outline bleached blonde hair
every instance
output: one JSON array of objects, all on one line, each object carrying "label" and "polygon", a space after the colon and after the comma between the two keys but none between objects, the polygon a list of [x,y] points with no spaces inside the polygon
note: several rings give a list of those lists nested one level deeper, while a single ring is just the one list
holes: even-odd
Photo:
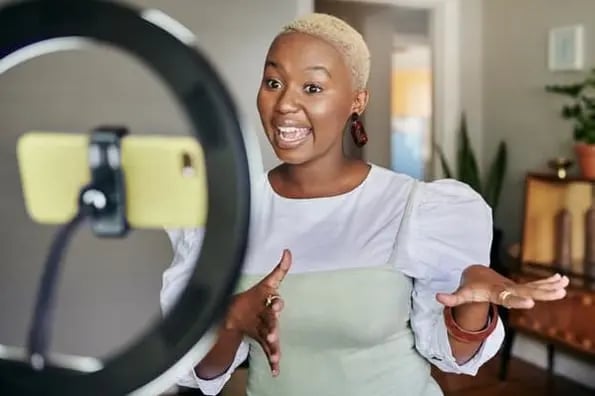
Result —
[{"label": "bleached blonde hair", "polygon": [[295,32],[307,34],[321,39],[332,45],[343,57],[345,62],[350,68],[355,89],[361,90],[366,88],[370,72],[370,53],[368,47],[361,34],[347,23],[341,19],[331,15],[320,13],[312,13],[296,19],[283,27],[279,35],[286,33]]}]

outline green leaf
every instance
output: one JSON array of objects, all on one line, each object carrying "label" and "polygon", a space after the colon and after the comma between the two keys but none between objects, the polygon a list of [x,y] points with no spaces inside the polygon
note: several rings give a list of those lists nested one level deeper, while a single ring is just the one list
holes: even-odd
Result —
[{"label": "green leaf", "polygon": [[493,211],[495,212],[498,206],[504,178],[507,170],[507,159],[508,155],[507,150],[507,145],[502,141],[499,145],[496,155],[490,166],[488,176],[485,187],[485,194],[484,198],[488,204],[492,207]]},{"label": "green leaf", "polygon": [[458,153],[458,180],[459,180],[467,184],[476,191],[481,194],[481,185],[478,165],[469,139],[466,118],[463,114],[460,129],[460,147]]},{"label": "green leaf", "polygon": [[440,147],[436,146],[436,149],[438,153],[441,165],[444,175],[445,178],[453,178],[453,174],[447,161],[445,155],[443,151]]},{"label": "green leaf", "polygon": [[567,105],[563,106],[562,111],[562,117],[565,119],[570,119],[578,117],[582,113],[582,109],[580,105],[578,104],[574,104],[576,105]]},{"label": "green leaf", "polygon": [[587,85],[586,81],[585,83],[581,83],[566,85],[550,85],[546,86],[546,91],[552,93],[562,95],[569,96],[576,99]]}]

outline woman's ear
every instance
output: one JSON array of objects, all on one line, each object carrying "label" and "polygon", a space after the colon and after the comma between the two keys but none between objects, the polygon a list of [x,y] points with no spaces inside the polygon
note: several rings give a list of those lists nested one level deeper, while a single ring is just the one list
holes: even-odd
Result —
[{"label": "woman's ear", "polygon": [[355,95],[352,105],[351,113],[353,113],[362,114],[365,110],[367,106],[369,98],[369,94],[367,90],[363,89],[356,92]]}]

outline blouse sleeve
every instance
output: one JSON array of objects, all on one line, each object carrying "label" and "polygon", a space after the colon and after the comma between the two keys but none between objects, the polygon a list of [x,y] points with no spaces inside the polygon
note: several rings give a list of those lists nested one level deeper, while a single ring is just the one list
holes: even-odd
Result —
[{"label": "blouse sleeve", "polygon": [[[166,230],[175,253],[171,264],[164,272],[162,278],[162,286],[160,294],[161,313],[165,314],[172,308],[192,273],[196,260],[201,248],[205,229],[187,229],[181,230]],[[243,341],[238,348],[233,362],[226,372],[214,379],[206,380],[201,379],[195,374],[194,367],[188,367],[181,372],[177,380],[177,385],[193,388],[198,388],[206,395],[217,395],[230,378],[235,369],[247,358],[249,350],[247,342]]]},{"label": "blouse sleeve", "polygon": [[416,350],[442,371],[461,374],[475,375],[481,366],[495,355],[500,347],[504,338],[504,328],[500,319],[495,330],[483,343],[480,348],[470,360],[460,365],[456,362],[451,349],[443,316],[444,306],[435,299],[438,292],[453,292],[458,286],[463,270],[470,265],[477,264],[489,265],[492,236],[492,222],[491,209],[477,193],[465,184],[450,179],[427,183],[419,183],[407,224],[403,229],[404,235],[398,237],[405,239],[396,262],[402,272],[413,278],[413,287],[411,313],[411,326],[415,336]]}]

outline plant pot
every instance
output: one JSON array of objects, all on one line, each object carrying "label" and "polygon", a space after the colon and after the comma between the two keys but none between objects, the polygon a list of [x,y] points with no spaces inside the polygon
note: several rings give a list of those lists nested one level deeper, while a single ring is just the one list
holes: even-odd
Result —
[{"label": "plant pot", "polygon": [[579,143],[575,145],[575,150],[578,160],[581,171],[583,176],[588,179],[595,179],[595,144]]}]

